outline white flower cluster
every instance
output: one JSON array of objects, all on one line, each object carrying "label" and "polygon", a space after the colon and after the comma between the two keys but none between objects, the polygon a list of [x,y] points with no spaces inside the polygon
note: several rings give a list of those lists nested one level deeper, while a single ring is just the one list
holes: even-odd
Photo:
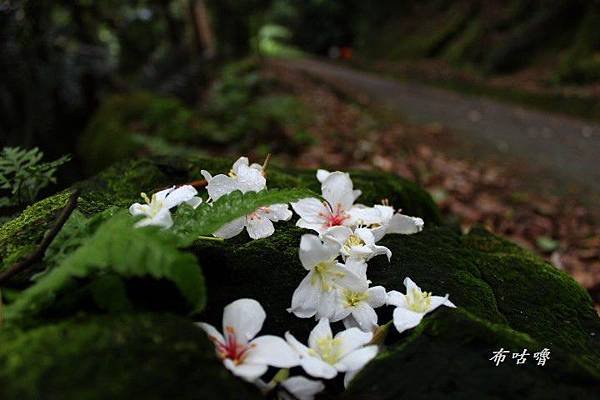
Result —
[{"label": "white flower cluster", "polygon": [[[368,261],[375,256],[384,255],[390,260],[393,254],[388,248],[377,244],[387,233],[412,234],[422,231],[424,223],[422,219],[401,214],[388,205],[367,206],[355,203],[361,192],[355,189],[348,173],[319,170],[316,177],[321,184],[322,200],[310,197],[291,204],[300,217],[297,226],[313,230],[318,234],[304,234],[300,240],[299,259],[307,274],[293,294],[289,311],[300,318],[314,318],[319,321],[310,334],[306,346],[287,331],[284,338],[268,335],[256,337],[266,318],[266,312],[256,300],[238,299],[224,308],[222,333],[207,323],[198,323],[215,345],[217,354],[232,373],[255,384],[267,392],[279,386],[285,390],[279,393],[283,399],[289,393],[299,400],[309,400],[325,388],[323,383],[301,376],[289,377],[288,368],[300,366],[312,378],[331,379],[343,372],[345,385],[378,353],[378,343],[372,343],[379,326],[376,308],[386,305],[394,306],[393,323],[399,333],[417,326],[425,315],[442,305],[455,307],[446,296],[436,296],[421,290],[408,276],[404,281],[406,292],[388,291],[383,286],[372,286],[367,277]],[[203,170],[210,202],[236,190],[243,192],[257,192],[266,188],[264,166],[249,163],[247,157],[240,157],[228,173],[214,176]],[[145,216],[136,226],[157,225],[168,229],[172,224],[170,209],[184,202],[196,207],[202,202],[193,186],[183,186],[158,192],[150,199],[142,193],[147,205],[135,204],[130,207],[131,214]],[[293,216],[286,203],[260,208],[251,214],[235,220],[221,227],[214,235],[226,239],[237,235],[245,229],[253,240],[274,234],[274,222],[288,220]],[[267,371],[269,366],[284,369],[271,382],[265,383],[260,379]],[[342,321],[346,329],[334,335],[329,323]]]}]

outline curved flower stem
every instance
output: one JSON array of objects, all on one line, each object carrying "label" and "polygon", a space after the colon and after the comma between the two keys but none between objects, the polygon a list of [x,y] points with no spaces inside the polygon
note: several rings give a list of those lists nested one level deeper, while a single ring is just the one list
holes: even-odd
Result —
[{"label": "curved flower stem", "polygon": [[217,237],[211,236],[198,236],[197,239],[199,240],[216,241],[223,242],[224,240],[224,238]]},{"label": "curved flower stem", "polygon": [[262,169],[263,175],[266,175],[266,171],[271,157],[271,153],[268,153],[266,156],[264,161],[262,165]]},{"label": "curved flower stem", "polygon": [[393,322],[392,319],[385,324],[376,328],[372,339],[370,343],[375,344],[381,346],[385,340],[386,337]]}]

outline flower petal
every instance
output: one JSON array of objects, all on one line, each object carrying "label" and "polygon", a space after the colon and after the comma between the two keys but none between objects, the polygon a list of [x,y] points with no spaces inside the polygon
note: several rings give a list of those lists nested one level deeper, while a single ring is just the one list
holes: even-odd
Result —
[{"label": "flower petal", "polygon": [[323,197],[331,206],[333,210],[339,209],[343,211],[349,210],[352,206],[354,199],[353,185],[351,180],[349,174],[337,171],[330,174],[322,183],[321,189]]},{"label": "flower petal", "polygon": [[286,204],[274,204],[267,207],[261,208],[259,212],[263,214],[266,217],[275,222],[280,221],[287,221],[291,218],[293,214],[291,210],[289,210],[289,206]]},{"label": "flower petal", "polygon": [[318,348],[317,343],[320,339],[327,338],[332,338],[332,332],[330,326],[329,320],[326,318],[321,318],[316,326],[312,330],[309,335],[308,344],[310,348],[314,349]]},{"label": "flower petal", "polygon": [[331,365],[320,359],[320,358],[309,356],[301,358],[300,364],[303,368],[306,373],[312,376],[326,379],[330,379],[334,378],[337,374],[337,370]]},{"label": "flower petal", "polygon": [[425,314],[415,312],[401,307],[397,307],[393,313],[393,322],[395,326],[399,333],[401,333],[418,325],[421,321],[424,315]]},{"label": "flower petal", "polygon": [[325,318],[332,319],[335,317],[336,309],[339,303],[336,290],[331,290],[327,291],[322,291],[319,300],[317,307],[317,311],[316,318]]},{"label": "flower petal", "polygon": [[129,211],[132,216],[147,215],[150,213],[150,209],[149,205],[145,204],[135,203],[129,207]]},{"label": "flower petal", "polygon": [[372,207],[368,207],[361,205],[354,205],[348,212],[351,218],[351,225],[384,225],[381,215],[377,209]]},{"label": "flower petal", "polygon": [[345,268],[350,271],[355,275],[359,277],[364,281],[367,281],[367,268],[368,266],[364,259],[351,257],[347,259],[344,265]]},{"label": "flower petal", "polygon": [[234,191],[238,190],[238,188],[236,180],[230,177],[223,174],[220,174],[213,177],[207,184],[206,189],[211,199],[216,201],[217,200],[224,195],[231,193]]},{"label": "flower petal", "polygon": [[323,169],[318,169],[316,174],[317,180],[321,183],[332,173],[328,171]]},{"label": "flower petal", "polygon": [[368,284],[365,278],[366,274],[362,276],[356,274],[344,266],[344,264],[338,263],[334,266],[330,268],[334,271],[331,271],[336,275],[335,282],[340,288],[347,289],[358,292],[362,292],[367,290]]},{"label": "flower petal", "polygon": [[232,166],[231,170],[236,174],[237,174],[241,166],[249,166],[249,160],[247,157],[243,156],[236,160]]},{"label": "flower petal", "polygon": [[259,239],[268,237],[272,235],[275,231],[273,223],[269,219],[264,216],[255,213],[247,217],[246,224],[246,228],[249,236],[253,239]]},{"label": "flower petal", "polygon": [[204,330],[210,340],[214,342],[216,341],[220,343],[224,343],[224,338],[222,334],[213,326],[207,323],[201,322],[196,323],[196,325],[200,327],[200,328]]},{"label": "flower petal", "polygon": [[378,346],[374,345],[370,345],[353,351],[348,354],[335,364],[335,367],[339,372],[354,371],[362,369],[364,366],[376,356],[378,352]]},{"label": "flower petal", "polygon": [[307,378],[303,376],[295,376],[287,379],[280,384],[296,398],[296,399],[301,400],[314,400],[315,395],[319,393],[325,389],[325,385],[321,381],[313,380]]},{"label": "flower petal", "polygon": [[321,289],[320,285],[312,285],[312,279],[314,272],[310,271],[307,275],[301,282],[294,292],[292,298],[291,307],[287,309],[287,311],[293,313],[300,318],[308,318],[313,316],[317,313],[317,308],[321,293]]},{"label": "flower petal", "polygon": [[261,329],[266,318],[266,314],[262,306],[256,300],[244,298],[234,301],[225,307],[223,313],[223,332],[228,332],[229,328],[233,330],[239,343],[245,344],[255,336]]},{"label": "flower petal", "polygon": [[194,187],[190,185],[184,185],[171,191],[165,198],[163,203],[166,208],[170,209],[182,203],[190,200],[195,197],[198,193]]},{"label": "flower petal", "polygon": [[267,366],[263,364],[251,364],[245,363],[235,364],[231,359],[224,359],[223,362],[226,368],[230,370],[233,374],[247,381],[252,382],[259,378],[261,376],[268,370]]},{"label": "flower petal", "polygon": [[237,175],[237,185],[239,189],[244,193],[249,192],[258,192],[266,188],[266,180],[261,171],[258,170],[245,165],[240,165],[236,173]]},{"label": "flower petal", "polygon": [[387,297],[386,304],[398,307],[407,307],[406,298],[405,300],[405,295],[397,291],[393,290],[387,293]]},{"label": "flower petal", "polygon": [[366,301],[370,305],[374,308],[382,307],[386,304],[387,300],[387,294],[385,288],[382,286],[376,286],[368,289],[367,291],[368,297]]},{"label": "flower petal", "polygon": [[207,185],[213,178],[212,175],[207,171],[205,170],[201,170],[201,174],[205,179],[207,181]]},{"label": "flower petal", "polygon": [[401,214],[397,213],[392,217],[386,230],[387,233],[410,234],[414,234],[423,230],[424,222],[421,218],[408,216]]},{"label": "flower petal", "polygon": [[327,229],[323,223],[310,223],[305,220],[301,218],[296,222],[296,226],[301,228],[313,230],[320,234],[324,232]]},{"label": "flower petal", "polygon": [[173,222],[170,211],[166,208],[161,208],[158,212],[154,217],[150,218],[146,218],[139,221],[133,226],[137,228],[147,226],[158,226],[164,229],[169,229],[173,224]]},{"label": "flower petal", "polygon": [[330,210],[319,199],[313,198],[306,198],[290,204],[294,211],[304,220],[308,223],[313,224],[325,224],[325,216],[330,214]]},{"label": "flower petal", "polygon": [[298,355],[285,340],[279,337],[270,335],[265,335],[256,338],[249,343],[251,347],[243,361],[252,364],[264,364],[280,368],[290,368],[299,365],[300,360]]},{"label": "flower petal", "polygon": [[246,217],[241,217],[234,220],[224,225],[216,231],[213,235],[224,239],[228,239],[236,236],[242,232],[245,226]]},{"label": "flower petal", "polygon": [[186,203],[195,209],[203,202],[202,198],[198,197],[199,196],[195,196],[190,199],[191,200],[186,201]]},{"label": "flower petal", "polygon": [[418,292],[422,292],[421,288],[413,281],[408,277],[406,277],[403,283],[405,285],[407,293],[409,293],[413,291],[415,288]]},{"label": "flower petal", "polygon": [[299,257],[301,262],[305,269],[309,270],[313,268],[318,264],[325,261],[330,261],[338,255],[339,250],[339,246],[329,242],[323,243],[316,235],[306,234],[301,237],[299,252]]},{"label": "flower petal", "polygon": [[353,306],[352,314],[360,329],[366,332],[372,332],[377,326],[378,318],[377,314],[374,309],[370,305],[365,302],[361,302],[361,303],[354,307]]},{"label": "flower petal", "polygon": [[284,335],[287,342],[291,347],[293,349],[301,356],[308,356],[309,354],[310,349],[306,346],[300,342],[288,331]]},{"label": "flower petal", "polygon": [[352,231],[349,227],[345,226],[334,226],[326,229],[321,235],[323,241],[332,241],[341,247],[344,244],[352,233]]},{"label": "flower petal", "polygon": [[164,202],[167,196],[174,190],[175,190],[175,186],[172,186],[172,187],[162,190],[158,192],[154,193],[151,200],[154,199],[155,201]]},{"label": "flower petal", "polygon": [[356,370],[354,371],[349,371],[345,373],[344,380],[344,388],[347,388],[356,375],[360,372],[360,370]]},{"label": "flower petal", "polygon": [[370,342],[372,340],[373,334],[370,332],[364,332],[357,328],[351,328],[340,332],[334,337],[337,339],[339,338],[341,341],[339,357],[344,357],[348,354]]},{"label": "flower petal", "polygon": [[453,308],[457,308],[456,307],[449,299],[449,295],[445,295],[447,296],[431,296],[431,304],[429,309],[428,312],[430,312],[434,310],[440,306],[443,305]]}]

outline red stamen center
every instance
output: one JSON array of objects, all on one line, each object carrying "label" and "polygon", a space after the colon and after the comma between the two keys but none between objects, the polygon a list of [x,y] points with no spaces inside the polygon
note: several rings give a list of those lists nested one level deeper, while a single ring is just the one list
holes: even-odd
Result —
[{"label": "red stamen center", "polygon": [[225,338],[225,344],[219,341],[214,338],[212,338],[216,345],[219,356],[223,359],[230,359],[236,364],[240,364],[244,358],[251,346],[243,345],[237,342],[234,329],[231,327],[226,327]]},{"label": "red stamen center", "polygon": [[343,225],[344,221],[349,218],[349,215],[345,213],[340,204],[336,205],[335,210],[331,210],[329,204],[325,203],[326,206],[332,211],[327,215],[319,214],[326,219],[325,226],[330,227]]}]

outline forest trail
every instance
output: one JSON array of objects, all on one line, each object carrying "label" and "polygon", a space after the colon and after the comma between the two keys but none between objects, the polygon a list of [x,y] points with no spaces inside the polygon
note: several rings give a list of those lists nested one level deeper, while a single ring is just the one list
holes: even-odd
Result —
[{"label": "forest trail", "polygon": [[600,125],[568,116],[527,109],[486,98],[472,96],[432,87],[423,84],[397,81],[369,73],[315,59],[296,59],[290,60],[278,59],[269,61],[276,65],[301,71],[332,85],[337,89],[359,99],[366,97],[371,103],[384,106],[408,122],[422,124],[438,123],[447,128],[460,139],[483,150],[491,155],[509,160],[518,160],[534,170],[542,171],[554,177],[561,187],[570,188],[575,183],[579,190],[590,190],[600,195]]}]

